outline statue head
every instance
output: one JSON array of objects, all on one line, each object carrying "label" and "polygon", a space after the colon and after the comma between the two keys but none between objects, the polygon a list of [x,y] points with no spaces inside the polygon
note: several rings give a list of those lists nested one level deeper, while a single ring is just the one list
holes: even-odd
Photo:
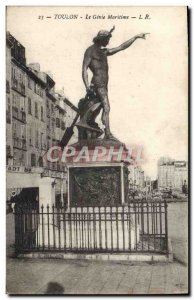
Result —
[{"label": "statue head", "polygon": [[109,41],[112,36],[111,32],[112,33],[114,31],[115,27],[114,25],[113,27],[110,31],[104,30],[100,30],[97,35],[98,36],[94,37],[93,42],[96,44],[97,43],[103,46],[104,46],[108,45]]}]

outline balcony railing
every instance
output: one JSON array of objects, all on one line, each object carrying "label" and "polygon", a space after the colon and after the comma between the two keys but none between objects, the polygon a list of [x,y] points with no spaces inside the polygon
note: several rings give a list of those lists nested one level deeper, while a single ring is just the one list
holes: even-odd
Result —
[{"label": "balcony railing", "polygon": [[6,145],[6,155],[8,158],[12,158],[13,157],[12,154],[12,150],[10,145]]},{"label": "balcony railing", "polygon": [[45,143],[41,143],[41,150],[46,150],[46,148],[47,148]]},{"label": "balcony railing", "polygon": [[21,141],[22,147],[23,150],[27,150],[26,145],[26,139],[22,139]]},{"label": "balcony railing", "polygon": [[6,122],[9,124],[11,124],[11,112],[10,111],[6,111]]},{"label": "balcony railing", "polygon": [[17,107],[13,106],[12,110],[13,116],[14,117],[18,118],[19,114],[19,111]]},{"label": "balcony railing", "polygon": [[17,107],[13,106],[12,111],[13,117],[25,123],[26,123],[26,113],[24,111],[20,111]]},{"label": "balcony railing", "polygon": [[26,139],[21,139],[17,137],[14,137],[13,140],[13,147],[24,150],[27,150],[26,145]]},{"label": "balcony railing", "polygon": [[8,80],[6,80],[6,93],[10,93],[10,84]]},{"label": "balcony railing", "polygon": [[12,78],[12,87],[17,90],[17,91],[23,95],[25,95],[25,86],[22,82],[18,82],[18,80],[14,78]]}]

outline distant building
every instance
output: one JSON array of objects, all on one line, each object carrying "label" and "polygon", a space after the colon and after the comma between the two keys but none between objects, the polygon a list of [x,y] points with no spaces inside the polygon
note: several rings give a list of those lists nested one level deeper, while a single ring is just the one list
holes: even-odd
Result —
[{"label": "distant building", "polygon": [[142,190],[145,186],[145,177],[144,172],[141,167],[133,164],[131,165],[129,165],[128,170],[129,174],[128,172],[129,187],[130,189],[137,190],[137,191]]},{"label": "distant building", "polygon": [[174,166],[175,167],[174,172],[174,188],[182,191],[183,185],[188,185],[188,165],[186,161],[175,161]]},{"label": "distant building", "polygon": [[146,176],[145,179],[145,188],[146,192],[150,193],[152,190],[152,182],[150,177],[148,176]]},{"label": "distant building", "polygon": [[[62,138],[65,130],[72,125],[72,123],[76,116],[78,111],[78,109],[68,100],[63,91],[57,91],[56,94],[58,101],[57,107],[59,108],[58,114],[59,122],[61,126],[57,125],[61,128],[61,131],[58,132],[58,142],[61,141]],[[73,143],[77,142],[78,136],[78,131],[76,127],[74,127],[74,133],[72,137],[69,142],[69,144],[73,144]]]},{"label": "distant building", "polygon": [[170,162],[165,162],[158,165],[158,187],[161,188],[166,188],[166,187],[170,188],[174,188],[174,162],[172,161],[168,161]]},{"label": "distant building", "polygon": [[182,189],[183,185],[188,183],[188,165],[186,161],[177,161],[170,159],[160,159],[158,162],[158,188],[160,189],[167,188],[182,191]]}]

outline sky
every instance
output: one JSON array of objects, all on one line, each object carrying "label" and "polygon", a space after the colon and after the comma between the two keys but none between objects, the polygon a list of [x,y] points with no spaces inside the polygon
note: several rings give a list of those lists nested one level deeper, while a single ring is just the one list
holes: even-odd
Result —
[{"label": "sky", "polygon": [[[115,30],[109,44],[109,48],[117,46],[134,36],[140,33],[148,32],[146,40],[138,39],[127,49],[108,58],[109,68],[109,85],[108,89],[110,105],[110,124],[112,133],[121,141],[128,145],[142,146],[145,154],[145,161],[142,166],[146,173],[154,179],[157,175],[157,160],[162,156],[167,156],[179,160],[187,160],[188,147],[187,142],[188,121],[187,72],[188,65],[187,58],[187,32],[186,7],[37,7],[16,7],[7,7],[7,29],[26,49],[27,63],[39,62],[41,67],[41,71],[50,71],[53,75],[57,89],[64,88],[64,92],[71,102],[77,105],[79,101],[85,94],[85,90],[81,75],[82,64],[84,52],[92,43],[92,39],[101,29],[110,30],[115,24]],[[69,16],[78,14],[78,19],[54,19],[56,15],[63,14]],[[108,19],[108,15],[121,16],[129,16],[129,19]],[[145,19],[145,14],[149,14],[149,19]],[[91,19],[86,19],[86,15],[91,16]],[[43,16],[43,20],[38,18]]]}]

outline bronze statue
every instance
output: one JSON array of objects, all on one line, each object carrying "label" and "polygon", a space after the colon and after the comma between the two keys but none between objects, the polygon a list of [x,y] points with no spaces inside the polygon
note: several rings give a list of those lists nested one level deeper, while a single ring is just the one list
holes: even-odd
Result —
[{"label": "bronze statue", "polygon": [[[117,47],[110,49],[106,48],[112,35],[112,33],[115,28],[114,26],[110,31],[102,30],[98,32],[97,36],[93,38],[93,43],[85,52],[83,63],[82,74],[83,79],[86,89],[87,95],[86,93],[85,103],[87,103],[88,94],[93,91],[93,98],[91,95],[90,100],[96,98],[97,100],[93,102],[95,102],[97,107],[99,113],[100,109],[103,108],[102,118],[102,122],[105,127],[105,138],[108,139],[114,138],[110,131],[109,118],[109,114],[110,108],[108,96],[108,65],[107,56],[113,55],[120,51],[127,49],[136,39],[140,38],[145,39],[147,33],[143,33],[135,36]],[[77,125],[81,127],[83,124],[83,127],[87,128],[86,122],[87,116],[86,118],[87,112],[84,120],[80,119],[80,121]],[[91,81],[91,86],[88,80],[88,68],[92,71],[93,77]],[[92,115],[90,112],[90,120]],[[97,117],[97,113],[93,116]]]}]

